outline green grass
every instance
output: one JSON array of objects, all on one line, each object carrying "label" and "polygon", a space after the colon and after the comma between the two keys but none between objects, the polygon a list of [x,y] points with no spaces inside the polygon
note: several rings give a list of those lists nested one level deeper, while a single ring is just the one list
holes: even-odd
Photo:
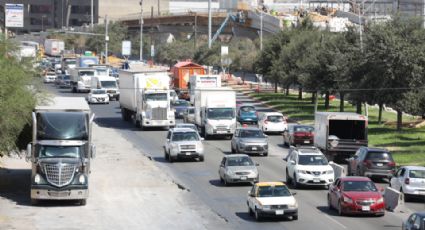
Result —
[{"label": "green grass", "polygon": [[[368,128],[369,146],[381,147],[389,149],[392,153],[398,165],[421,165],[425,166],[425,127],[415,128],[404,127],[401,132],[397,132],[395,128],[396,114],[391,112],[387,112],[383,111],[383,124],[378,124],[378,109],[373,107],[369,107],[368,112],[369,125]],[[302,123],[309,124],[314,124],[314,104],[311,103],[311,97],[307,96],[302,100],[298,100],[297,95],[292,95],[286,96],[281,93],[277,94],[271,93],[254,93],[250,95],[257,99],[265,102],[281,112],[292,120]],[[327,111],[339,111],[339,100],[335,100],[330,102],[330,109]],[[418,120],[411,116],[403,115],[403,124],[413,123]],[[355,112],[355,107],[349,103],[345,103],[345,112]],[[325,111],[324,100],[319,98],[318,111]],[[365,113],[363,106],[363,113]]]}]

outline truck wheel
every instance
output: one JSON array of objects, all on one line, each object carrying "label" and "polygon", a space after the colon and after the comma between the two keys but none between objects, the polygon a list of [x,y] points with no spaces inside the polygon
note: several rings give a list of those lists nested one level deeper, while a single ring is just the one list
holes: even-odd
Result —
[{"label": "truck wheel", "polygon": [[87,204],[87,200],[86,199],[82,199],[79,201],[80,205],[81,206],[85,206]]},{"label": "truck wheel", "polygon": [[121,108],[121,114],[122,118],[124,121],[128,121],[129,119],[129,118],[128,114],[127,109],[123,108]]},{"label": "truck wheel", "polygon": [[31,205],[34,206],[38,205],[39,204],[39,200],[35,199],[31,199],[30,202]]},{"label": "truck wheel", "polygon": [[200,156],[199,159],[200,162],[204,162],[204,156]]},{"label": "truck wheel", "polygon": [[77,92],[75,87],[72,88],[72,93],[76,93]]}]

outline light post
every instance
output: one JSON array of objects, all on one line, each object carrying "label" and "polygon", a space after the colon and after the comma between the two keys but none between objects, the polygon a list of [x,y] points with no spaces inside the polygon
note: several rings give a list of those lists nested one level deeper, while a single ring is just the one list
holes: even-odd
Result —
[{"label": "light post", "polygon": [[105,17],[105,64],[109,64],[108,57],[108,44],[109,40],[108,27],[108,18],[106,14]]},{"label": "light post", "polygon": [[140,25],[140,61],[143,62],[143,22],[144,24],[143,17],[143,0],[140,0],[139,5],[140,3],[141,8]]},{"label": "light post", "polygon": [[90,27],[91,25],[91,30],[93,30],[93,26],[95,25],[93,25],[94,21],[94,5],[93,1],[95,0],[91,0],[91,22]]},{"label": "light post", "polygon": [[210,50],[212,43],[211,37],[212,31],[212,19],[211,4],[211,0],[208,0],[208,47]]},{"label": "light post", "polygon": [[263,11],[261,8],[260,15],[260,49],[262,52],[263,48]]},{"label": "light post", "polygon": [[41,23],[42,28],[42,32],[44,32],[44,18],[46,18],[46,15],[42,15],[42,20],[41,21],[42,25]]}]

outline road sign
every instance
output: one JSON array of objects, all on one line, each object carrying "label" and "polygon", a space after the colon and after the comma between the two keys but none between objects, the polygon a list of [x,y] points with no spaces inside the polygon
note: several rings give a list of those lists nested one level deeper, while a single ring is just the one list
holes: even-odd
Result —
[{"label": "road sign", "polygon": [[5,26],[8,27],[24,27],[24,5],[22,4],[5,4]]},{"label": "road sign", "polygon": [[222,56],[227,56],[229,52],[228,50],[228,46],[221,46],[221,56],[224,57]]},{"label": "road sign", "polygon": [[122,41],[122,55],[125,56],[130,56],[131,54],[131,41]]},{"label": "road sign", "polygon": [[151,45],[151,57],[154,57],[155,56],[155,52],[154,45]]}]

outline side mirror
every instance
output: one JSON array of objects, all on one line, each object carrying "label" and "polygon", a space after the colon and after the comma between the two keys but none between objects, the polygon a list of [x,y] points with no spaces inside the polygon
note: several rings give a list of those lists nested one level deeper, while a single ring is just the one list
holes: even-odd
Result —
[{"label": "side mirror", "polygon": [[91,156],[90,156],[92,159],[96,157],[96,147],[93,143],[91,146]]},{"label": "side mirror", "polygon": [[25,158],[28,163],[31,159],[32,153],[32,145],[30,142],[27,146],[26,151],[26,158]]}]

